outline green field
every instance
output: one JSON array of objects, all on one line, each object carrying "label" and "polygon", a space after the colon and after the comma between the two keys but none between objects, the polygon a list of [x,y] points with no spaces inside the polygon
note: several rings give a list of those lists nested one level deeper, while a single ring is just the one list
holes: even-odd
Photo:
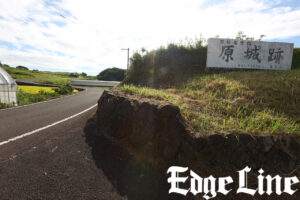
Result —
[{"label": "green field", "polygon": [[[18,105],[24,105],[44,101],[49,99],[56,98],[62,95],[72,94],[79,92],[73,88],[70,84],[70,80],[79,79],[96,79],[92,76],[87,76],[82,73],[81,74],[77,73],[59,72],[53,72],[34,70],[29,70],[25,68],[19,68],[9,67],[8,65],[4,65],[0,64],[0,66],[5,70],[15,79],[24,79],[31,80],[36,83],[53,84],[58,86],[56,87],[51,87],[29,86],[18,86],[17,97],[18,101]],[[13,105],[4,104],[0,102],[0,109],[12,107]]]},{"label": "green field", "polygon": [[263,71],[241,72],[235,72],[205,75],[196,75],[180,86],[167,89],[154,89],[130,85],[119,86],[116,90],[121,90],[131,95],[153,99],[167,101],[179,107],[188,127],[198,134],[219,133],[227,133],[238,132],[258,134],[300,134],[300,69],[288,71]]},{"label": "green field", "polygon": [[50,87],[30,86],[18,86],[17,96],[18,104],[19,105],[24,105],[38,102],[59,97],[62,95],[66,95],[79,92],[70,85],[68,84],[65,85],[61,85],[58,87]]},{"label": "green field", "polygon": [[[62,96],[60,95],[64,95],[73,94],[79,92],[78,90],[74,89],[71,85],[67,84],[63,85],[61,85],[57,87],[51,87],[31,86],[18,86],[17,97],[17,103],[19,106],[24,105],[30,104],[55,98]],[[13,107],[13,105],[2,103],[0,101],[0,109],[3,109]]]},{"label": "green field", "polygon": [[4,66],[0,66],[5,70],[15,79],[28,79],[33,80],[38,83],[55,84],[57,85],[69,83],[71,81],[69,80],[79,79],[83,79],[87,80],[88,79],[92,80],[97,78],[93,76],[81,76],[81,74],[72,73],[64,72],[53,72],[45,71],[31,70],[19,69],[12,67]]}]

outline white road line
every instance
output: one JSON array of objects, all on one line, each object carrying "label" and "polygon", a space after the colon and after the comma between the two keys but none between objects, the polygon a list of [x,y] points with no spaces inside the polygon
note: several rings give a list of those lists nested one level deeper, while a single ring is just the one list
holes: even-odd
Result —
[{"label": "white road line", "polygon": [[43,127],[29,132],[23,134],[7,140],[0,143],[0,147],[1,146],[8,143],[21,139],[27,136],[29,136],[33,134],[37,133],[41,131],[54,126],[59,124],[76,117],[92,109],[98,105],[96,104],[78,113],[64,119],[53,123],[49,125]]}]

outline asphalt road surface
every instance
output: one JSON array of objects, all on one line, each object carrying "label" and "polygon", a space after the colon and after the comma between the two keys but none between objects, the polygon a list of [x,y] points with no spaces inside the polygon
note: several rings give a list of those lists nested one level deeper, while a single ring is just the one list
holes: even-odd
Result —
[{"label": "asphalt road surface", "polygon": [[[103,91],[102,89],[90,88],[85,91],[76,94],[45,102],[34,104],[27,106],[4,110],[0,110],[0,143],[3,143],[0,147],[0,199],[127,199],[120,195],[101,169],[96,166],[91,152],[91,148],[86,142],[84,130],[87,122],[96,113],[96,104]],[[36,130],[34,134],[5,143],[5,141]],[[63,119],[67,120],[48,128],[47,126]],[[76,115],[74,118],[68,119],[68,117]],[[40,128],[46,126],[46,128],[39,131]],[[85,113],[80,113],[89,108]]]},{"label": "asphalt road surface", "polygon": [[101,128],[97,125],[95,115],[97,108],[97,102],[104,90],[89,87],[87,90],[71,96],[67,96],[49,101],[0,111],[0,199],[11,199],[15,200],[32,199],[36,200],[41,199],[81,199],[85,200],[94,199],[100,200],[123,199],[135,200],[170,199],[178,199],[168,195],[169,186],[166,180],[166,171],[154,168],[149,165],[138,162],[121,147],[99,133]]},{"label": "asphalt road surface", "polygon": [[103,90],[95,88],[89,88],[87,90],[74,95],[67,96],[49,101],[21,107],[17,107],[12,109],[0,110],[0,143],[7,140],[31,131],[41,128],[59,121],[81,112],[90,107],[96,104],[101,95]]},{"label": "asphalt road surface", "polygon": [[[95,88],[90,88],[73,96],[67,96],[46,102],[5,110],[0,110],[0,199],[25,200],[31,199],[36,200],[58,200],[62,199],[81,200],[111,200],[115,199],[130,200],[149,200],[160,199],[184,200],[195,199],[193,195],[186,197],[180,195],[168,194],[170,186],[167,182],[168,176],[165,169],[156,168],[149,164],[138,161],[123,148],[110,139],[105,137],[97,123],[95,115],[97,108],[96,104],[101,95],[103,90]],[[210,172],[212,165],[207,168],[203,165],[203,169],[211,174],[215,174],[219,168]],[[279,196],[275,198],[256,198],[260,199],[290,199],[299,199],[295,194],[294,198],[283,198]],[[230,174],[220,169],[220,177]],[[232,195],[226,199],[236,199],[233,192]],[[217,200],[227,198],[221,195]]]}]

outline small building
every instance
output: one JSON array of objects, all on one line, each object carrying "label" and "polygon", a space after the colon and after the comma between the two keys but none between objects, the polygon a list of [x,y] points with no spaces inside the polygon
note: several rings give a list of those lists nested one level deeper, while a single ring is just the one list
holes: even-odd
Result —
[{"label": "small building", "polygon": [[17,85],[15,81],[4,69],[0,67],[0,102],[3,103],[17,105],[17,94],[16,96],[17,89]]}]

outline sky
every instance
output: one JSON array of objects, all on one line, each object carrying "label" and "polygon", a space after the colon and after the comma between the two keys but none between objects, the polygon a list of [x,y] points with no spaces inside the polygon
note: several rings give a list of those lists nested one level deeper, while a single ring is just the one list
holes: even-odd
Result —
[{"label": "sky", "polygon": [[95,75],[106,68],[113,67],[126,68],[127,62],[127,52],[120,49],[125,48],[130,48],[130,55],[144,47],[149,51],[172,42],[179,42],[187,38],[197,38],[201,37],[208,38],[218,36],[222,38],[234,38],[238,31],[242,31],[248,36],[257,38],[262,34],[266,35],[265,41],[287,42],[294,43],[295,47],[300,47],[300,0],[294,0],[125,0],[4,0],[0,0],[0,61],[11,66],[22,65],[34,69],[53,71],[80,72],[85,72],[90,75]]}]

